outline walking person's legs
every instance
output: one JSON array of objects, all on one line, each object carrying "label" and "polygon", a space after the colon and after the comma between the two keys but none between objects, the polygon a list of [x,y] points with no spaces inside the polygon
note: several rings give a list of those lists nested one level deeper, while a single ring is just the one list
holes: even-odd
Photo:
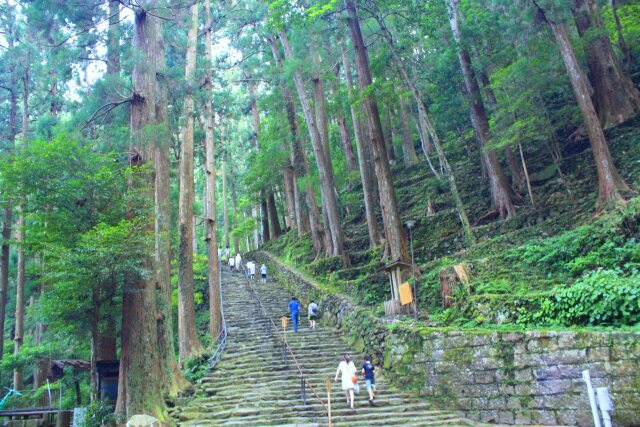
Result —
[{"label": "walking person's legs", "polygon": [[292,320],[294,332],[297,332],[298,330],[298,317],[299,313],[292,313]]},{"label": "walking person's legs", "polygon": [[350,389],[348,393],[350,401],[350,405],[351,409],[354,409],[354,389]]}]

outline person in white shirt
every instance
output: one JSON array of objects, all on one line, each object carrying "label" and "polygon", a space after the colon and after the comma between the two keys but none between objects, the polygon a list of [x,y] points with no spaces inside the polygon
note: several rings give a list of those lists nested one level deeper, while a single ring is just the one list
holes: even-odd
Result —
[{"label": "person in white shirt", "polygon": [[222,258],[222,249],[220,248],[218,248],[217,252],[218,256],[218,257],[219,262]]},{"label": "person in white shirt", "polygon": [[229,257],[228,259],[228,263],[231,271],[232,270],[233,272],[235,263],[235,258],[231,257]]},{"label": "person in white shirt", "polygon": [[230,258],[230,251],[229,247],[226,247],[225,250],[225,258],[228,259]]},{"label": "person in white shirt", "polygon": [[252,281],[255,277],[255,269],[256,265],[253,261],[249,261],[247,264],[247,268],[249,277]]},{"label": "person in white shirt", "polygon": [[264,264],[262,264],[260,269],[261,275],[261,281],[262,283],[266,283],[267,277],[267,266]]},{"label": "person in white shirt", "polygon": [[351,409],[354,409],[354,390],[357,382],[356,373],[356,368],[349,355],[345,354],[338,367],[335,378],[336,382],[341,375],[341,389],[346,392],[347,403]]},{"label": "person in white shirt", "polygon": [[242,259],[240,253],[237,253],[235,259],[235,261],[236,271],[240,271],[241,265],[242,267],[241,261]]},{"label": "person in white shirt", "polygon": [[316,330],[316,324],[318,316],[318,306],[312,299],[308,306],[308,317],[310,322],[310,326],[312,330]]}]

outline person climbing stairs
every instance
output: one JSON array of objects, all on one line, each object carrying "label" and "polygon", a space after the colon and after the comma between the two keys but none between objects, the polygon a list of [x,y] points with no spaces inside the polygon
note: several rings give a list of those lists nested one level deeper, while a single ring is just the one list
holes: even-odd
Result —
[{"label": "person climbing stairs", "polygon": [[452,411],[435,409],[430,403],[398,391],[381,376],[376,377],[377,389],[375,406],[368,403],[368,395],[361,377],[362,390],[356,397],[354,410],[350,409],[339,383],[332,382],[336,369],[344,353],[351,353],[359,372],[364,356],[351,351],[336,329],[322,325],[312,331],[304,318],[298,332],[294,334],[289,323],[285,336],[292,353],[282,343],[275,328],[281,329],[280,318],[289,314],[287,305],[292,296],[274,282],[248,281],[244,275],[224,270],[222,275],[223,306],[228,330],[228,342],[226,350],[217,366],[203,378],[193,399],[172,413],[179,426],[253,426],[268,425],[297,426],[328,426],[326,380],[331,378],[331,401],[332,423],[336,426],[467,426],[474,424]]}]

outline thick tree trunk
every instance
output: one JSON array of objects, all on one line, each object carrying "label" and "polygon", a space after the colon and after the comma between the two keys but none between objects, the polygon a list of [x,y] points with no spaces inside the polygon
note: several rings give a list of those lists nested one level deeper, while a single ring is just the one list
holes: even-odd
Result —
[{"label": "thick tree trunk", "polygon": [[394,260],[408,261],[405,233],[402,224],[385,145],[380,117],[376,100],[373,94],[369,92],[369,87],[372,83],[367,49],[363,39],[358,19],[355,3],[351,0],[345,0],[347,12],[351,38],[355,51],[360,88],[366,95],[363,100],[370,132],[370,142],[373,154],[386,240],[386,253]]},{"label": "thick tree trunk", "polygon": [[93,308],[91,318],[91,332],[90,377],[90,403],[97,402],[99,397],[97,367],[98,355],[99,329],[100,312],[98,302],[100,298],[94,288],[93,293]]},{"label": "thick tree trunk", "polygon": [[262,242],[264,243],[268,242],[271,238],[269,224],[269,219],[267,199],[264,191],[261,191],[260,211],[262,232],[261,234],[262,238]]},{"label": "thick tree trunk", "polygon": [[[18,355],[24,339],[24,330],[25,288],[26,282],[25,259],[25,220],[26,194],[20,194],[19,214],[16,226],[16,242],[18,249],[16,287],[15,318],[14,351],[14,355]],[[30,81],[30,69],[27,65],[23,79],[23,100],[22,123],[22,150],[26,147],[28,140],[29,107]],[[13,381],[14,389],[19,390],[23,390],[23,373],[21,369],[15,369]]]},{"label": "thick tree trunk", "polygon": [[205,207],[207,252],[208,258],[208,282],[210,309],[209,326],[210,337],[214,340],[218,337],[223,328],[222,310],[220,296],[220,265],[217,254],[218,246],[216,228],[217,221],[216,208],[216,180],[214,124],[212,72],[214,65],[214,61],[212,45],[212,22],[210,1],[205,1],[206,20],[205,25],[205,50],[207,59],[205,91],[206,92],[204,109],[205,113],[205,179],[206,203]]},{"label": "thick tree trunk", "polygon": [[[358,165],[360,172],[368,231],[370,248],[374,248],[380,245],[381,239],[378,223],[375,213],[375,203],[376,197],[374,172],[367,160],[371,157],[370,147],[365,141],[365,137],[361,121],[350,95],[350,107],[352,120],[354,128],[354,135],[358,157]],[[344,42],[341,42],[341,48],[342,60],[347,84],[347,88],[351,93],[354,89],[350,59],[348,58]]]},{"label": "thick tree trunk", "polygon": [[[597,202],[598,207],[612,206],[625,202],[620,192],[629,190],[628,186],[620,177],[611,156],[605,136],[589,93],[589,85],[584,72],[580,67],[565,26],[563,23],[554,21],[543,15],[550,26],[557,42],[577,101],[583,117],[588,134],[598,173],[599,191]],[[541,14],[546,13],[540,9]]]},{"label": "thick tree trunk", "polygon": [[[318,168],[322,197],[324,203],[323,210],[326,214],[328,222],[327,227],[330,232],[333,249],[332,254],[336,256],[341,256],[346,267],[350,264],[348,257],[344,251],[343,244],[343,235],[338,212],[333,171],[331,160],[328,156],[328,145],[325,145],[321,131],[323,129],[322,118],[323,113],[326,121],[326,110],[323,105],[324,97],[321,81],[317,75],[313,78],[314,82],[314,92],[316,96],[316,108],[321,117],[321,123],[317,124],[317,119],[313,114],[300,71],[296,70],[294,74],[294,82],[297,90],[304,115],[307,123]],[[293,60],[293,54],[285,33],[281,31],[280,38],[287,60]]]},{"label": "thick tree trunk", "polygon": [[[286,208],[285,224],[288,229],[297,229],[298,225],[297,222],[295,201],[296,197],[295,193],[296,191],[294,181],[295,183],[295,170],[289,161],[283,170],[283,183],[287,210]],[[287,150],[283,143],[282,149]]]},{"label": "thick tree trunk", "polygon": [[[132,271],[126,275],[122,305],[123,315],[122,321],[118,397],[115,411],[128,417],[135,414],[144,413],[165,421],[165,405],[162,395],[162,376],[157,345],[158,341],[156,294],[156,278],[154,274],[148,275]],[[153,171],[138,168],[155,161],[155,149],[147,134],[150,126],[156,126],[156,67],[159,46],[155,42],[161,33],[161,23],[159,19],[147,13],[145,8],[157,7],[155,0],[148,0],[135,10],[133,37],[134,50],[139,53],[140,59],[135,62],[132,74],[134,94],[131,104],[131,119],[132,145],[129,160],[129,166],[140,171],[140,180],[132,181],[140,207],[130,207],[128,215],[133,216],[134,209],[147,210],[150,217],[155,195]],[[151,273],[155,273],[153,250],[150,246],[148,253],[140,261],[140,269]],[[154,232],[154,225],[149,222],[146,232]]]},{"label": "thick tree trunk", "polygon": [[[193,269],[193,242],[192,238],[193,228],[194,178],[194,150],[193,146],[194,134],[194,103],[193,94],[188,90],[184,100],[184,124],[181,148],[180,169],[179,222],[179,236],[178,325],[180,365],[184,365],[186,361],[201,354],[203,350],[198,338],[195,323],[195,311]],[[198,2],[190,5],[190,16],[185,71],[185,81],[191,87],[195,86],[195,76],[197,45],[198,21]]]},{"label": "thick tree trunk", "polygon": [[281,228],[278,216],[274,193],[269,191],[269,196],[267,200],[268,211],[271,228],[271,234],[272,238],[276,238],[282,235],[282,228]]},{"label": "thick tree trunk", "polygon": [[491,187],[493,203],[501,218],[508,218],[516,214],[512,199],[512,193],[502,167],[494,150],[484,150],[485,145],[489,142],[490,136],[488,119],[475,74],[473,70],[469,54],[462,45],[461,33],[459,25],[459,12],[458,8],[459,0],[447,0],[450,24],[454,38],[458,44],[458,56],[471,106],[471,120],[481,147]]},{"label": "thick tree trunk", "polygon": [[594,90],[594,103],[601,125],[606,128],[623,122],[637,115],[640,111],[640,94],[633,84],[630,78],[621,69],[615,56],[598,7],[595,0],[573,0],[572,8],[579,35],[583,39],[589,71],[589,79]]},{"label": "thick tree trunk", "polygon": [[412,134],[410,128],[405,98],[401,95],[399,96],[400,116],[400,121],[402,136],[402,144],[403,160],[405,167],[410,167],[418,163],[418,159],[413,142]]},{"label": "thick tree trunk", "polygon": [[[168,111],[167,88],[164,79],[156,79],[156,118],[157,128],[159,133],[155,139],[155,228],[156,272],[158,284],[157,300],[158,314],[157,318],[158,338],[158,347],[160,366],[163,377],[163,394],[173,397],[188,386],[188,382],[179,368],[176,357],[171,297],[171,237],[172,231],[170,189],[170,139],[168,125]],[[164,39],[161,33],[155,38],[156,48],[156,74],[166,74]],[[114,327],[106,329],[112,331]],[[114,335],[114,349],[116,344]]]}]

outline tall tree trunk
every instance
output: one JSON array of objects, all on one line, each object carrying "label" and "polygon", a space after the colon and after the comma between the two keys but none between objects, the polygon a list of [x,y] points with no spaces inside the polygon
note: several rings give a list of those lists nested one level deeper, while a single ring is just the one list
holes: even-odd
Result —
[{"label": "tall tree trunk", "polygon": [[[156,277],[132,271],[126,275],[122,307],[123,313],[121,335],[121,346],[118,393],[116,412],[128,417],[135,414],[144,413],[154,416],[162,421],[166,419],[164,401],[162,397],[162,376],[157,345],[158,341],[157,332]],[[148,0],[135,9],[133,44],[140,57],[134,64],[132,75],[134,94],[131,104],[131,122],[132,142],[129,165],[140,173],[140,179],[133,181],[131,185],[138,197],[134,201],[139,203],[138,209],[147,210],[150,218],[155,195],[153,170],[139,167],[150,163],[154,170],[155,150],[150,134],[150,126],[156,128],[156,66],[159,46],[155,42],[161,33],[161,20],[145,11],[158,5],[155,0]],[[140,270],[155,273],[153,248],[149,248],[149,252],[140,259]],[[150,221],[145,231],[150,233],[154,231],[154,226]],[[127,215],[132,218],[135,207],[131,206]]]},{"label": "tall tree trunk", "polygon": [[[348,257],[344,251],[343,244],[343,237],[338,210],[331,159],[327,156],[329,148],[324,146],[321,130],[312,111],[300,71],[296,70],[294,74],[294,81],[308,128],[318,167],[322,197],[324,204],[323,212],[326,212],[328,223],[326,227],[330,230],[334,256],[341,256],[346,267],[350,264]],[[287,60],[293,60],[293,53],[285,33],[281,31],[280,38]],[[314,92],[317,98],[315,102],[323,102],[325,93],[319,94],[322,90],[321,80],[317,74],[314,78]],[[327,113],[323,106],[316,105],[321,115]]]},{"label": "tall tree trunk", "polygon": [[611,156],[605,136],[589,93],[589,85],[584,72],[580,67],[565,26],[562,22],[557,22],[548,17],[543,9],[538,8],[541,15],[550,26],[552,30],[561,53],[575,96],[583,117],[588,134],[598,173],[599,191],[597,202],[598,207],[612,206],[625,202],[620,192],[629,190],[629,188],[619,175]]},{"label": "tall tree trunk", "polygon": [[269,225],[269,217],[267,199],[264,191],[261,191],[260,204],[260,211],[262,234],[261,233],[262,238],[262,242],[264,243],[268,242],[271,238],[270,230]]},{"label": "tall tree trunk", "polygon": [[282,229],[279,221],[275,199],[273,191],[269,191],[269,196],[267,200],[268,207],[268,211],[271,228],[271,237],[276,238],[282,235]]},{"label": "tall tree trunk", "polygon": [[[108,4],[109,22],[109,27],[107,37],[107,77],[111,79],[116,79],[121,70],[120,65],[120,8],[120,2],[117,0],[107,0]],[[115,310],[106,310],[105,315],[104,324],[109,325],[105,328],[100,328],[100,319],[98,319],[97,334],[95,345],[95,353],[96,360],[115,360],[117,357],[117,345],[116,328],[112,326],[117,322]],[[109,280],[103,284],[107,288],[104,293],[108,295],[115,295],[116,289],[116,280]],[[106,119],[107,123],[112,122],[113,115],[109,115]],[[115,101],[115,92],[111,94],[111,101]],[[93,373],[90,378],[97,380],[97,377],[93,378]]]},{"label": "tall tree trunk", "polygon": [[622,71],[615,56],[598,7],[595,0],[573,0],[572,9],[579,35],[583,39],[589,71],[589,79],[594,90],[594,103],[601,125],[606,128],[623,122],[637,115],[640,111],[640,92],[636,89],[628,75]]},{"label": "tall tree trunk", "polygon": [[401,95],[399,96],[400,116],[400,120],[402,136],[402,144],[403,160],[405,167],[409,167],[418,163],[418,159],[413,142],[412,134],[410,128],[405,98]]},{"label": "tall tree trunk", "polygon": [[[156,270],[158,285],[157,300],[158,314],[157,318],[158,338],[158,347],[160,367],[163,377],[163,390],[165,395],[174,397],[189,384],[179,368],[176,357],[171,297],[171,237],[172,233],[170,187],[170,138],[168,124],[168,111],[167,88],[164,79],[156,79],[156,119],[158,135],[155,139],[155,230]],[[160,32],[155,39],[156,47],[156,73],[165,74],[166,69],[164,42],[163,36]]]},{"label": "tall tree trunk", "polygon": [[109,14],[109,26],[107,38],[107,76],[117,76],[120,71],[120,10],[120,0],[107,0],[109,8],[108,12]]},{"label": "tall tree trunk", "polygon": [[625,73],[630,77],[631,68],[632,64],[631,51],[625,40],[623,32],[623,28],[618,14],[617,0],[609,0],[610,5],[616,26],[619,47],[625,59]]},{"label": "tall tree trunk", "polygon": [[[345,157],[347,168],[348,171],[352,172],[357,170],[356,160],[346,119],[344,112],[341,106],[340,106],[336,115],[336,121],[339,127],[341,143]],[[338,96],[338,89],[340,81],[340,69],[337,65],[334,70],[336,78],[336,85],[331,85],[331,94],[334,98]]]},{"label": "tall tree trunk", "polygon": [[[13,205],[11,200],[7,200],[3,208],[4,214],[4,220],[2,226],[2,240],[0,256],[0,355],[4,355],[4,334],[9,284],[10,254],[10,244],[12,236],[13,214]],[[15,80],[12,76],[10,85],[9,102],[9,118],[6,152],[8,156],[13,155],[15,150],[15,140],[17,132],[17,89]],[[11,47],[14,45],[11,39],[9,42]],[[14,73],[13,68],[9,72]]]},{"label": "tall tree trunk", "polygon": [[383,137],[387,154],[388,161],[395,165],[396,158],[395,153],[393,139],[394,128],[393,127],[393,110],[391,106],[387,104],[383,105],[385,113],[384,116]]},{"label": "tall tree trunk", "polygon": [[478,84],[468,51],[463,47],[459,22],[459,0],[447,0],[450,24],[454,38],[458,44],[457,51],[471,107],[471,120],[477,136],[481,145],[488,176],[490,181],[493,203],[501,218],[509,218],[515,214],[515,210],[512,199],[512,193],[502,167],[495,150],[483,150],[490,138],[488,119]]},{"label": "tall tree trunk", "polygon": [[224,236],[225,248],[228,249],[230,248],[230,224],[228,206],[227,174],[226,167],[226,160],[223,156],[221,163],[222,186],[223,194],[223,212],[224,232]]},{"label": "tall tree trunk", "polygon": [[[194,178],[194,150],[193,146],[194,134],[194,100],[192,91],[188,89],[184,101],[184,124],[181,148],[180,169],[179,222],[179,237],[178,324],[180,362],[183,366],[186,361],[201,354],[203,350],[196,333],[193,270],[193,242],[192,238],[193,228]],[[193,3],[190,7],[190,16],[185,71],[185,78],[187,85],[191,88],[195,87],[195,78],[198,28],[198,3]]]},{"label": "tall tree trunk", "polygon": [[[17,265],[16,290],[15,317],[14,351],[14,355],[18,355],[24,339],[24,319],[26,274],[25,269],[25,223],[26,194],[20,194],[19,214],[16,226],[16,243],[18,248]],[[24,150],[28,142],[28,133],[30,81],[30,69],[28,64],[23,79],[23,100],[22,123],[22,149]],[[13,379],[14,389],[19,390],[23,389],[23,371],[19,368],[14,370],[14,377]],[[27,65],[30,57],[30,54],[27,58]]]},{"label": "tall tree trunk", "polygon": [[[428,139],[430,135],[439,158],[439,162],[446,173],[449,183],[452,197],[467,240],[467,244],[471,245],[475,244],[475,238],[463,203],[459,193],[456,180],[440,141],[439,137],[433,124],[430,119],[426,105],[424,101],[425,98],[421,92],[405,66],[399,53],[396,48],[391,34],[387,28],[380,14],[376,14],[375,17],[380,27],[395,60],[395,63],[398,68],[406,86],[411,92],[417,104],[419,112],[419,129],[424,133],[420,138]],[[429,150],[423,150],[428,160],[428,154]],[[438,175],[430,163],[430,166],[436,176]]]},{"label": "tall tree trunk", "polygon": [[375,203],[376,197],[374,172],[367,160],[371,157],[370,145],[365,142],[365,137],[360,119],[352,98],[352,93],[354,89],[350,59],[348,58],[344,42],[342,40],[341,45],[342,60],[348,89],[350,93],[350,108],[352,120],[354,128],[354,135],[358,157],[358,165],[360,172],[368,231],[370,248],[374,248],[380,245],[381,239],[377,218],[375,214]]},{"label": "tall tree trunk", "polygon": [[[239,216],[238,213],[238,209],[237,194],[235,182],[236,182],[233,172],[233,170],[230,170],[231,186],[231,196],[232,210],[234,218],[234,226],[238,226],[238,220]],[[234,251],[236,254],[240,252],[239,242],[239,238],[236,234],[233,238]]]},{"label": "tall tree trunk", "polygon": [[212,339],[216,339],[222,329],[223,322],[220,295],[219,264],[217,252],[218,246],[216,228],[217,219],[216,210],[216,181],[214,123],[212,72],[214,65],[214,61],[212,45],[212,22],[210,1],[205,1],[206,20],[205,25],[205,49],[207,60],[205,90],[205,165],[206,209],[205,213],[206,221],[206,235],[208,262],[208,282],[210,309],[209,332]]},{"label": "tall tree trunk", "polygon": [[355,4],[352,0],[345,0],[347,12],[351,38],[355,51],[359,82],[361,91],[366,94],[363,100],[370,131],[370,142],[373,154],[386,240],[386,247],[385,252],[393,260],[408,261],[406,238],[401,219],[384,140],[381,122],[376,100],[373,94],[369,91],[372,80],[367,49],[363,39]]},{"label": "tall tree trunk", "polygon": [[[296,203],[295,170],[289,160],[283,170],[283,180],[285,197],[287,209],[286,210],[286,226],[290,229],[297,229],[298,225],[296,213]],[[282,148],[286,151],[286,146],[282,143]]]}]

